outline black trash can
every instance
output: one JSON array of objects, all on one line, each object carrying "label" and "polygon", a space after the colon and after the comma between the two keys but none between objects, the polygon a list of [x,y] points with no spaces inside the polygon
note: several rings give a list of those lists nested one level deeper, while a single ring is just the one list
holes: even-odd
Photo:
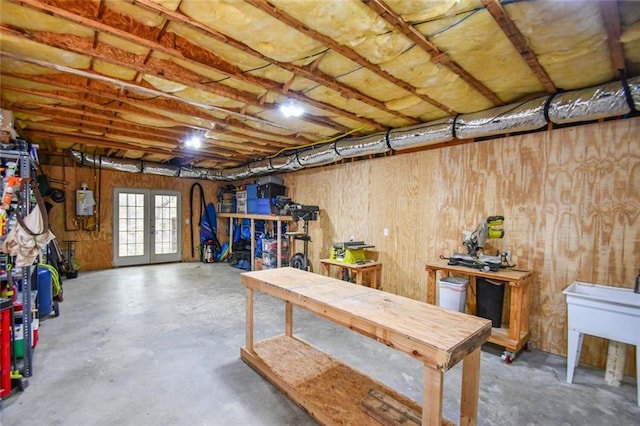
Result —
[{"label": "black trash can", "polygon": [[502,324],[502,320],[504,296],[504,282],[490,280],[483,278],[476,278],[476,303],[477,307],[476,312],[477,316],[491,320],[493,328],[500,328]]}]

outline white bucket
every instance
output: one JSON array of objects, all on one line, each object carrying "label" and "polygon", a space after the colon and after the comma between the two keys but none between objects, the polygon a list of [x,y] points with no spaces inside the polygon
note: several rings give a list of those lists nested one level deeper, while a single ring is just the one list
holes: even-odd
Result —
[{"label": "white bucket", "polygon": [[469,281],[468,279],[457,277],[445,277],[438,280],[438,306],[448,309],[464,313],[466,309],[466,291]]}]

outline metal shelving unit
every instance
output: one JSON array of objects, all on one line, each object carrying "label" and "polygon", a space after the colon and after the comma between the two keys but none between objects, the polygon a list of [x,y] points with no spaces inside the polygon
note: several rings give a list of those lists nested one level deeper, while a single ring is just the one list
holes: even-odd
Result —
[{"label": "metal shelving unit", "polygon": [[[24,350],[23,364],[21,373],[24,377],[28,377],[32,376],[32,360],[33,355],[32,344],[32,321],[33,317],[32,308],[31,275],[35,266],[21,268],[20,272],[15,271],[11,274],[13,278],[22,280],[22,290],[21,292],[23,309],[21,314]],[[16,141],[17,144],[24,143],[24,149],[14,150],[4,150],[0,149],[0,160],[7,161],[16,161],[18,168],[16,171],[21,178],[32,178],[34,174],[34,165],[26,142]],[[30,212],[32,205],[30,201],[30,189],[29,185],[23,184],[20,190],[18,208],[18,213],[24,218]],[[0,243],[4,241],[4,234],[0,239]],[[7,218],[7,226],[9,226],[9,215]]]}]

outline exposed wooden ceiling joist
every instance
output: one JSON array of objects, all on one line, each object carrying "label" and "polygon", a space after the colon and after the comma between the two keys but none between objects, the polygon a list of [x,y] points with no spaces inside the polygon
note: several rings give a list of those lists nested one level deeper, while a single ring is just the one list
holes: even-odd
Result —
[{"label": "exposed wooden ceiling joist", "polygon": [[547,92],[551,94],[556,93],[557,89],[549,76],[538,60],[535,54],[530,48],[526,39],[508,15],[498,0],[482,0],[482,2],[497,23],[507,36],[515,48],[536,76]]},{"label": "exposed wooden ceiling joist", "polygon": [[602,0],[601,5],[605,26],[607,33],[607,39],[610,51],[611,59],[614,68],[618,78],[626,77],[626,65],[622,45],[620,40],[621,34],[621,27],[618,3],[617,1],[606,1]]},{"label": "exposed wooden ceiling joist", "polygon": [[362,0],[362,2],[368,6],[383,18],[391,25],[431,56],[430,61],[436,64],[445,66],[461,78],[468,84],[492,102],[496,106],[505,104],[502,100],[485,85],[474,77],[453,60],[444,52],[443,52],[423,34],[412,25],[406,22],[381,0]]}]

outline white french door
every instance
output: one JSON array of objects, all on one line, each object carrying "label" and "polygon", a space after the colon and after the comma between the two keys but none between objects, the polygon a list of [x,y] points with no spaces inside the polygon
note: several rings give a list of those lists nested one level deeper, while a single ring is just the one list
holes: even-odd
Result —
[{"label": "white french door", "polygon": [[113,194],[114,230],[113,260],[116,267],[154,263],[181,261],[181,193],[176,191],[150,190],[130,188],[113,188]]}]

